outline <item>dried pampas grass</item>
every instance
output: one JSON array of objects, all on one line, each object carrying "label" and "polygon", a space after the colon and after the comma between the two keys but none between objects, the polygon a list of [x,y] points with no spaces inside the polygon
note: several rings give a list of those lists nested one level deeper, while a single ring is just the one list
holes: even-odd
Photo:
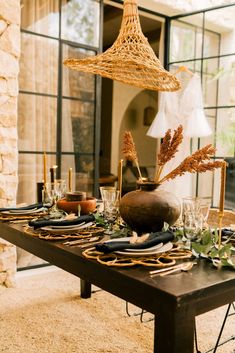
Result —
[{"label": "dried pampas grass", "polygon": [[[156,167],[156,171],[155,175],[154,180],[157,184],[161,184],[166,181],[176,178],[177,176],[181,176],[188,172],[189,173],[203,173],[207,171],[212,171],[223,166],[224,161],[210,161],[211,157],[215,154],[216,149],[210,144],[203,147],[184,159],[175,169],[162,178],[161,177],[164,166],[172,159],[173,159],[178,151],[178,147],[179,147],[183,140],[183,129],[182,125],[178,125],[180,126],[172,133],[171,128],[167,131],[162,141],[159,154],[157,156]],[[141,174],[137,154],[137,153],[134,141],[130,131],[125,131],[123,141],[123,146],[122,151],[124,156],[127,160],[135,162],[140,176],[140,180],[143,180]]]}]

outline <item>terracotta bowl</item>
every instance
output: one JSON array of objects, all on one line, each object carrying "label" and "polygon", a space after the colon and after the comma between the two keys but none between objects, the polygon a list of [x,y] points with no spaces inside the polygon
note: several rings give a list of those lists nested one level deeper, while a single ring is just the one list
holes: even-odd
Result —
[{"label": "terracotta bowl", "polygon": [[81,207],[81,215],[85,215],[95,211],[96,207],[96,198],[92,197],[87,197],[86,200],[76,201],[67,201],[66,199],[62,199],[57,202],[57,204],[58,208],[68,213],[73,213],[77,214],[78,212],[78,205],[82,206]]}]

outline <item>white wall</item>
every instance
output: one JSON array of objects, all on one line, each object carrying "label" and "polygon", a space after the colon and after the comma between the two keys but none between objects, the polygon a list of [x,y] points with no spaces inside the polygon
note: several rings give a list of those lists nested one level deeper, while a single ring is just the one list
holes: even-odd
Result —
[{"label": "white wall", "polygon": [[117,174],[117,169],[119,157],[120,133],[120,126],[122,122],[123,117],[129,104],[132,100],[141,90],[141,89],[131,86],[115,81],[114,80],[113,89],[113,99],[112,122],[112,139],[111,162],[111,173]]}]

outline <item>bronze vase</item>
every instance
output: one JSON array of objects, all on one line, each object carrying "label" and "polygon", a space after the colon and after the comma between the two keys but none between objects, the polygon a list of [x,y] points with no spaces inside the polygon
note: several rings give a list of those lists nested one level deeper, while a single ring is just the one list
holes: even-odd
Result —
[{"label": "bronze vase", "polygon": [[138,183],[139,189],[134,191],[129,192],[122,197],[120,201],[120,214],[123,219],[132,230],[136,231],[139,235],[144,233],[160,231],[163,227],[165,222],[170,225],[174,224],[180,215],[181,209],[181,204],[179,199],[172,193],[158,188],[159,185],[153,182],[146,182]]}]

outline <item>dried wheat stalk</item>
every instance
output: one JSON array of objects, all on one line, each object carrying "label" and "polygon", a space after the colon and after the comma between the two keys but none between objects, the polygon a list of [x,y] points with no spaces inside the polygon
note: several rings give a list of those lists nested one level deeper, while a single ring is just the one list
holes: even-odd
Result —
[{"label": "dried wheat stalk", "polygon": [[178,148],[181,143],[183,139],[183,128],[181,124],[174,132],[173,137],[171,134],[171,128],[170,130],[169,128],[164,137],[160,147],[160,152],[157,157],[157,163],[156,174],[154,179],[156,183],[158,183],[160,178],[160,176],[166,163],[176,156],[175,155],[178,150]]},{"label": "dried wheat stalk", "polygon": [[163,183],[164,181],[176,178],[177,176],[181,176],[185,174],[186,172],[193,173],[202,173],[204,172],[213,170],[217,168],[221,168],[223,164],[224,163],[220,161],[210,162],[206,162],[204,161],[210,160],[211,156],[215,154],[215,148],[210,144],[198,150],[194,153],[183,160],[178,167],[177,167],[160,180],[159,179],[159,183]]},{"label": "dried wheat stalk", "polygon": [[137,153],[134,141],[130,131],[125,131],[124,134],[123,139],[123,143],[122,152],[124,156],[126,159],[135,163],[139,174],[140,179],[142,180],[142,177],[140,169],[138,160]]}]

